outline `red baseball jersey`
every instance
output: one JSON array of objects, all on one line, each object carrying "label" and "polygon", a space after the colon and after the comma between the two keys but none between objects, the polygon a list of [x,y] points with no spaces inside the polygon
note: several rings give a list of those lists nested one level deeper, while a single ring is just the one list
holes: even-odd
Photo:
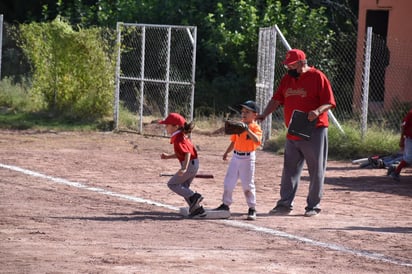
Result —
[{"label": "red baseball jersey", "polygon": [[[336,107],[336,103],[330,83],[326,76],[319,70],[313,67],[312,67],[306,72],[301,74],[299,78],[297,79],[286,74],[281,80],[280,84],[272,99],[280,102],[280,104],[284,106],[284,121],[286,126],[288,127],[292,114],[295,109],[308,113],[309,111],[314,110],[320,106],[326,104],[331,104],[333,108]],[[328,113],[325,112],[318,116],[318,121],[315,127],[328,127],[329,123],[328,118]],[[301,138],[288,135],[288,138],[293,139],[299,139]]]},{"label": "red baseball jersey", "polygon": [[412,109],[411,109],[404,118],[402,122],[402,126],[404,130],[404,136],[408,138],[412,138]]},{"label": "red baseball jersey", "polygon": [[197,152],[193,144],[189,138],[181,131],[180,130],[177,134],[173,134],[170,140],[170,143],[174,145],[174,151],[177,157],[180,162],[183,162],[185,158],[185,154],[190,153],[190,160],[197,159]]}]

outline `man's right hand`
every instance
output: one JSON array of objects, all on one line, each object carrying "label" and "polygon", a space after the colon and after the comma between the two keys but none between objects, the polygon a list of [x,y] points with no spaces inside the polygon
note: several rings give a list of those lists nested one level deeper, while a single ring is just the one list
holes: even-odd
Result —
[{"label": "man's right hand", "polygon": [[264,120],[265,120],[266,116],[265,116],[261,114],[257,115],[255,119],[256,121],[261,122]]}]

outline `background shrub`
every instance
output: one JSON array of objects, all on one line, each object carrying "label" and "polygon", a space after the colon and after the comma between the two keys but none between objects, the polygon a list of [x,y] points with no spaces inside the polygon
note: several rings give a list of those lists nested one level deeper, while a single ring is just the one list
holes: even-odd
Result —
[{"label": "background shrub", "polygon": [[114,80],[114,71],[115,63],[107,43],[102,39],[100,28],[92,28],[75,30],[67,23],[59,17],[49,23],[33,23],[20,25],[20,35],[18,40],[20,45],[32,66],[33,74],[32,92],[34,96],[40,96],[43,100],[43,107],[49,112],[56,116],[61,116],[76,119],[96,119],[109,114],[112,109]]}]

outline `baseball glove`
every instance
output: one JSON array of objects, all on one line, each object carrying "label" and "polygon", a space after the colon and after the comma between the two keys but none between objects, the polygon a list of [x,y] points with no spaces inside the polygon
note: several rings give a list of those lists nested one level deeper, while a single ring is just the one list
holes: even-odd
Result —
[{"label": "baseball glove", "polygon": [[242,122],[238,121],[225,120],[225,134],[231,135],[234,134],[240,134],[247,130],[248,129],[248,125]]}]

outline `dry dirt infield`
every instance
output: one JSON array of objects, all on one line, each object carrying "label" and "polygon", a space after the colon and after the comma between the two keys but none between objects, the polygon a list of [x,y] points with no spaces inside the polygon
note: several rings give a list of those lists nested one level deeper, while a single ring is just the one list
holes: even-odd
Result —
[{"label": "dry dirt infield", "polygon": [[[159,177],[159,173],[176,171],[178,167],[177,160],[160,160],[160,152],[173,150],[167,138],[148,137],[127,133],[69,133],[0,131],[0,273],[325,273],[412,273],[412,169],[406,170],[401,182],[397,183],[386,177],[384,169],[360,169],[350,163],[329,161],[321,214],[313,218],[303,217],[308,184],[306,170],[297,195],[294,212],[288,216],[271,216],[266,213],[274,206],[278,197],[283,158],[268,152],[257,151],[256,175],[258,220],[245,221],[247,207],[239,183],[235,191],[230,220],[194,220],[181,218],[176,210],[185,203],[166,187],[167,177]],[[199,148],[200,172],[214,174],[214,179],[195,179],[193,189],[203,194],[205,207],[217,207],[220,202],[227,163],[221,159],[229,137],[220,135],[212,136],[194,132],[192,138]]]}]

